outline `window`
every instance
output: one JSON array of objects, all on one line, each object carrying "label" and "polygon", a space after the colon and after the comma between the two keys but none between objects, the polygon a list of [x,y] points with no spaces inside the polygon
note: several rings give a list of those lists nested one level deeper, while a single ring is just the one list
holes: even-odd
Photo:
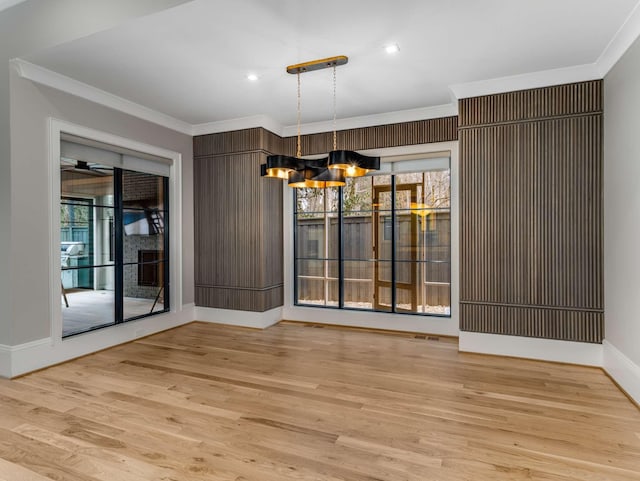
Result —
[{"label": "window", "polygon": [[169,269],[168,197],[169,179],[165,176],[123,168],[123,156],[117,153],[62,141],[60,167],[60,239],[63,337],[168,311],[169,307],[168,273]]},{"label": "window", "polygon": [[375,175],[348,179],[345,187],[325,189],[295,189],[294,236],[295,304],[413,314],[449,316],[451,301],[451,215],[449,158],[422,160],[410,160],[384,164],[380,172]]}]

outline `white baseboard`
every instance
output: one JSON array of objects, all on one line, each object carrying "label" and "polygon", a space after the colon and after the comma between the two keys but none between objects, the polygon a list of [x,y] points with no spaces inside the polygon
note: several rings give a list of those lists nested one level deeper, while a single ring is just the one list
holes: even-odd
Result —
[{"label": "white baseboard", "polygon": [[640,405],[640,366],[638,366],[612,344],[606,340],[603,343],[603,368],[628,395],[632,398]]},{"label": "white baseboard", "polygon": [[63,340],[59,339],[45,338],[14,346],[0,346],[0,376],[10,378],[88,354],[158,332],[185,324],[194,320],[194,304],[187,304],[180,310],[141,319],[74,336]]},{"label": "white baseboard", "polygon": [[459,337],[459,351],[506,356],[575,364],[601,367],[603,356],[602,344],[585,343],[525,337],[489,334],[461,331]]},{"label": "white baseboard", "polygon": [[306,322],[314,322],[333,325],[385,330],[411,332],[449,336],[459,336],[458,323],[456,317],[434,317],[415,315],[392,314],[379,312],[321,308],[293,306],[283,309],[283,318],[287,320]]},{"label": "white baseboard", "polygon": [[0,344],[0,377],[7,378],[11,377],[11,356],[12,346]]},{"label": "white baseboard", "polygon": [[196,306],[194,319],[200,321],[223,324],[254,328],[263,329],[275,324],[282,319],[282,307],[280,307],[263,312],[258,312],[234,310],[212,308]]}]

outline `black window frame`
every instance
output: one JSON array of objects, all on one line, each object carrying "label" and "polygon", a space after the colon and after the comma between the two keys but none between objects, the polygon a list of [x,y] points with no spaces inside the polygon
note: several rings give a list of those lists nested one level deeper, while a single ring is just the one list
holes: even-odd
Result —
[{"label": "black window frame", "polygon": [[[170,212],[169,208],[170,204],[169,177],[162,175],[115,167],[113,169],[114,195],[113,206],[102,206],[90,202],[90,208],[103,207],[113,208],[114,215],[109,226],[109,235],[112,240],[109,253],[109,261],[113,260],[113,264],[99,264],[88,266],[66,268],[67,270],[78,269],[92,269],[114,267],[114,322],[95,326],[90,326],[84,329],[61,335],[63,340],[74,336],[124,323],[162,314],[171,311],[170,296],[170,227]],[[154,303],[154,307],[162,295],[164,308],[152,311],[148,313],[124,318],[124,266],[137,266],[139,262],[124,262],[124,246],[125,238],[123,216],[124,210],[136,210],[130,206],[125,207],[123,201],[123,175],[124,171],[153,175],[162,180],[163,195],[162,200],[162,208],[156,210],[162,213],[163,219],[163,258],[152,263],[159,265],[162,264],[162,284]],[[65,203],[64,199],[73,198],[69,196],[60,196],[60,204]],[[79,199],[87,202],[87,199]],[[111,232],[113,228],[113,238]]]},{"label": "black window frame", "polygon": [[[390,187],[391,207],[390,211],[391,243],[391,308],[387,310],[373,308],[367,309],[345,306],[344,243],[344,187],[338,187],[338,254],[337,259],[329,258],[326,251],[324,260],[338,260],[338,305],[329,305],[325,298],[325,304],[317,304],[299,301],[299,274],[298,261],[309,259],[299,256],[298,234],[298,225],[299,215],[297,197],[298,189],[292,189],[293,208],[293,284],[294,306],[362,312],[379,312],[389,314],[398,314],[427,317],[451,318],[452,280],[451,239],[449,239],[449,280],[448,313],[426,312],[413,312],[405,310],[398,310],[397,301],[397,271],[396,266],[399,261],[396,246],[399,228],[396,219],[397,212],[396,205],[396,176],[401,173],[386,172],[379,175],[391,175]],[[324,211],[304,212],[316,214],[322,213],[326,216],[330,212],[327,208],[325,199]],[[383,235],[387,235],[387,225],[385,221]],[[449,192],[451,192],[451,183],[449,179]],[[449,174],[452,168],[449,164]],[[448,211],[451,212],[451,204]],[[451,224],[448,231],[451,232]]]}]

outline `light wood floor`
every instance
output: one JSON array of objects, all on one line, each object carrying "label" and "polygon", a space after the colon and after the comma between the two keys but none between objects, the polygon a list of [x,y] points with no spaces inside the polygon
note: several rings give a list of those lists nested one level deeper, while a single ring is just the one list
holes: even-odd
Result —
[{"label": "light wood floor", "polygon": [[0,381],[0,481],[84,480],[143,481],[231,480],[236,481],[325,480],[329,481],[570,480],[640,480],[640,412],[599,369],[458,353],[456,341],[283,323],[263,331],[195,323],[11,381]]}]

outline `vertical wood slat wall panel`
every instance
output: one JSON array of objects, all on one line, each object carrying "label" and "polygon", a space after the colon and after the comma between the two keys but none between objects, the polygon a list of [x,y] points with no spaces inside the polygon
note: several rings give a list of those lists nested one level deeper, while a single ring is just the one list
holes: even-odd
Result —
[{"label": "vertical wood slat wall panel", "polygon": [[[284,139],[262,128],[248,129],[194,137],[194,174],[196,267],[195,271],[196,305],[241,310],[262,311],[282,305],[283,293],[282,182],[259,177],[259,165],[265,161],[268,154],[284,153],[295,156],[296,137]],[[444,118],[338,131],[338,149],[358,150],[458,140],[457,117]],[[304,155],[327,152],[333,149],[333,138],[330,132],[302,136]]]},{"label": "vertical wood slat wall panel", "polygon": [[260,164],[264,162],[271,149],[278,151],[282,149],[282,138],[263,129],[249,129],[240,131],[194,137],[195,256],[196,305],[201,306],[262,312],[283,304],[282,234],[282,184],[259,176]]},{"label": "vertical wood slat wall panel", "polygon": [[601,342],[603,337],[603,274],[602,143],[601,81],[594,81],[462,100],[460,104],[461,208],[461,330],[538,337],[587,342]]},{"label": "vertical wood slat wall panel", "polygon": [[500,123],[531,120],[554,117],[587,114],[602,111],[602,81],[596,80],[562,85],[461,99],[459,103],[459,127],[464,128],[472,126],[483,126]]},{"label": "vertical wood slat wall panel", "polygon": [[198,157],[255,151],[261,150],[271,153],[280,153],[282,150],[282,138],[271,132],[262,128],[247,129],[206,135],[202,135],[194,137],[194,156]]},{"label": "vertical wood slat wall panel", "polygon": [[[352,150],[360,150],[432,143],[438,142],[453,141],[458,140],[458,116],[440,118],[361,128],[343,130],[336,132],[337,149]],[[302,155],[313,155],[325,153],[333,150],[333,132],[328,132],[314,134],[306,134],[301,137],[301,147]],[[296,149],[296,136],[284,138],[284,152],[288,155],[295,155]]]}]

